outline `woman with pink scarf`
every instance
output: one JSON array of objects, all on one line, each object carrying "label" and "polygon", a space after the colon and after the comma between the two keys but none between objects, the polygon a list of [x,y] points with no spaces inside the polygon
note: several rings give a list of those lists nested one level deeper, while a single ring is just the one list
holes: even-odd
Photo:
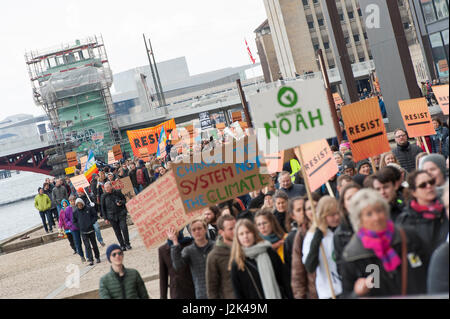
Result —
[{"label": "woman with pink scarf", "polygon": [[422,294],[426,293],[427,263],[424,247],[420,238],[413,229],[402,229],[396,226],[390,219],[389,205],[380,194],[371,189],[363,189],[353,196],[349,205],[349,216],[355,234],[344,250],[343,257],[342,272],[343,298],[350,298],[374,296],[379,297]]}]

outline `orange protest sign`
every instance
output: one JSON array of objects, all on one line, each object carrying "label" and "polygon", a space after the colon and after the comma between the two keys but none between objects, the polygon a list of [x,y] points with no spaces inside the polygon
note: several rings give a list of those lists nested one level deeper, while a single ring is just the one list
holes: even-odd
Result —
[{"label": "orange protest sign", "polygon": [[425,98],[417,98],[415,99],[399,101],[399,106],[406,129],[410,138],[416,137],[427,136],[437,134],[433,126],[427,103]]},{"label": "orange protest sign", "polygon": [[390,151],[390,147],[385,127],[377,98],[371,98],[348,105],[342,106],[341,111],[342,117],[345,124],[347,135],[350,141],[353,158],[355,162]]},{"label": "orange protest sign", "polygon": [[277,173],[282,171],[284,160],[284,151],[282,151],[275,153],[265,154],[264,159],[265,159],[267,172],[269,174]]},{"label": "orange protest sign", "polygon": [[139,149],[147,149],[149,154],[156,154],[157,152],[158,141],[163,125],[167,140],[172,132],[174,133],[171,135],[177,137],[175,120],[171,119],[156,126],[143,129],[127,131],[127,133],[129,140],[134,156],[138,157],[140,156]]},{"label": "orange protest sign", "polygon": [[310,190],[313,191],[317,190],[320,186],[324,184],[331,178],[337,174],[339,170],[336,162],[334,159],[333,153],[330,148],[327,141],[324,139],[321,140],[301,145],[300,148],[303,158],[303,164],[308,179]]},{"label": "orange protest sign", "polygon": [[146,163],[147,162],[150,160],[149,155],[147,148],[142,148],[140,149],[139,150],[139,157],[143,159]]},{"label": "orange protest sign", "polygon": [[114,156],[115,160],[119,160],[123,158],[123,154],[122,153],[120,144],[117,144],[113,146],[112,149]]},{"label": "orange protest sign", "polygon": [[76,166],[78,164],[77,155],[76,157],[76,152],[68,152],[67,154],[66,152],[66,157],[68,164],[69,167]]},{"label": "orange protest sign", "polygon": [[202,209],[191,212],[185,212],[177,187],[173,171],[172,169],[153,183],[132,199],[127,202],[126,206],[134,223],[137,227],[140,235],[145,245],[149,249],[154,248],[167,241],[167,236],[166,231],[173,227],[177,230],[180,230],[187,224],[202,213]]},{"label": "orange protest sign", "polygon": [[432,86],[433,93],[434,93],[437,100],[441,108],[444,115],[449,115],[449,86],[448,84],[446,85]]}]

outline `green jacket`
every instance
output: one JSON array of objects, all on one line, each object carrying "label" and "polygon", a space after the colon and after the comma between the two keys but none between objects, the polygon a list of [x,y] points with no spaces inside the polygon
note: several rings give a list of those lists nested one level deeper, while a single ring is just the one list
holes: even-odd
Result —
[{"label": "green jacket", "polygon": [[51,201],[49,197],[45,194],[39,195],[41,194],[39,194],[35,196],[35,207],[38,211],[43,212],[49,210],[51,207]]},{"label": "green jacket", "polygon": [[111,267],[111,271],[102,277],[101,276],[100,282],[99,295],[101,299],[149,299],[149,298],[144,282],[141,277],[138,271],[134,269],[128,269],[124,267],[125,274],[121,281],[118,274]]}]

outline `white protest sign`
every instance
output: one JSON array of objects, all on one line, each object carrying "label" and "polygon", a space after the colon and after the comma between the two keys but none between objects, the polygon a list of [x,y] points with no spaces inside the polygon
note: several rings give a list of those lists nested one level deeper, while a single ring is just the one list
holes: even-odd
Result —
[{"label": "white protest sign", "polygon": [[323,81],[319,79],[311,79],[313,80],[298,81],[264,92],[249,96],[249,104],[254,124],[258,131],[258,144],[261,150],[266,151],[265,145],[269,145],[271,141],[277,140],[276,149],[271,149],[270,152],[276,152],[288,149],[307,143],[336,136],[325,89]]},{"label": "white protest sign", "polygon": [[81,188],[85,188],[90,186],[89,182],[88,181],[85,176],[86,175],[80,174],[82,175],[73,176],[75,177],[70,178],[72,184],[76,190],[81,187]]}]

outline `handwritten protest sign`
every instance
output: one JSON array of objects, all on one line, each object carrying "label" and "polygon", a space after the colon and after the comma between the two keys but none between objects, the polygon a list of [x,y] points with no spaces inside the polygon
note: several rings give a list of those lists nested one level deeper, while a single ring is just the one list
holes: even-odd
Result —
[{"label": "handwritten protest sign", "polygon": [[242,139],[222,146],[210,151],[201,153],[201,161],[197,161],[186,163],[173,163],[172,168],[174,172],[176,181],[182,201],[187,212],[217,204],[247,193],[264,188],[265,186],[269,185],[268,176],[260,173],[260,169],[263,165],[258,154],[257,149],[256,136],[246,136]]},{"label": "handwritten protest sign", "polygon": [[296,147],[300,144],[307,143],[325,138],[330,138],[336,136],[329,106],[326,92],[323,81],[319,79],[307,80],[309,81],[296,82],[280,88],[275,88],[264,92],[249,96],[249,105],[251,109],[252,116],[255,127],[264,128],[264,134],[258,134],[258,142],[261,147],[271,140],[278,139],[277,148],[274,152]]},{"label": "handwritten protest sign", "polygon": [[150,159],[148,151],[146,148],[141,148],[140,150],[139,148],[139,153],[141,158],[146,162],[148,162]]},{"label": "handwritten protest sign", "polygon": [[78,163],[76,152],[68,152],[67,154],[66,152],[66,156],[67,162],[69,167],[74,166],[76,166]]},{"label": "handwritten protest sign", "polygon": [[441,109],[442,109],[444,115],[449,115],[449,86],[448,84],[446,85],[432,86],[433,93],[434,93],[437,100]]},{"label": "handwritten protest sign", "polygon": [[88,181],[85,176],[86,175],[80,174],[82,175],[73,176],[75,177],[70,178],[72,184],[76,190],[81,187],[81,188],[85,188],[90,186],[89,182]]},{"label": "handwritten protest sign", "polygon": [[128,203],[128,201],[136,196],[131,180],[129,176],[122,178],[111,182],[114,189],[119,190],[120,190],[125,197],[127,201]]},{"label": "handwritten protest sign", "polygon": [[303,163],[309,183],[311,192],[317,190],[320,186],[324,184],[331,178],[337,174],[339,170],[331,150],[327,141],[324,138],[323,140],[312,142],[307,144],[303,144],[300,146],[300,150],[303,156]]},{"label": "handwritten protest sign", "polygon": [[86,156],[84,156],[80,158],[81,167],[81,171],[84,172],[85,167],[88,157]]},{"label": "handwritten protest sign", "polygon": [[370,98],[362,101],[343,106],[341,110],[342,117],[346,127],[347,135],[349,139],[353,156],[355,162],[390,151],[390,147],[385,127],[377,98]]},{"label": "handwritten protest sign", "polygon": [[115,160],[117,160],[117,161],[123,158],[123,156],[120,144],[117,144],[113,146],[112,149],[114,156]]},{"label": "handwritten protest sign", "polygon": [[336,108],[337,107],[344,105],[345,103],[342,99],[339,93],[338,94],[337,92],[332,94]]},{"label": "handwritten protest sign", "polygon": [[116,163],[114,162],[118,162],[115,159],[113,151],[108,151],[108,164],[110,165]]},{"label": "handwritten protest sign", "polygon": [[134,223],[137,227],[140,235],[145,245],[149,249],[154,248],[167,241],[166,231],[173,227],[178,230],[182,228],[203,212],[200,210],[189,212],[185,212],[177,187],[173,171],[170,171],[153,183],[132,199],[127,202],[126,206]]},{"label": "handwritten protest sign", "polygon": [[74,174],[75,170],[75,167],[73,166],[71,167],[69,167],[65,168],[65,172],[67,176],[68,175]]},{"label": "handwritten protest sign", "polygon": [[417,99],[403,100],[398,102],[401,114],[407,131],[410,138],[417,137],[432,135],[437,134],[433,126],[431,116],[429,112],[427,103],[425,98],[415,98]]}]

